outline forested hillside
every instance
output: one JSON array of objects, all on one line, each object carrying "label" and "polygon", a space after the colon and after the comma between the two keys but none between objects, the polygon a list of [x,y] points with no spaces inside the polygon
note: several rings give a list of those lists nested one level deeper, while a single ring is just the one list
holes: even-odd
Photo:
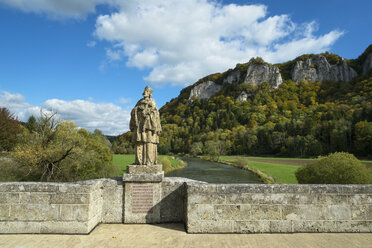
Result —
[{"label": "forested hillside", "polygon": [[[188,153],[199,154],[213,147],[218,149],[218,153],[230,155],[235,154],[254,154],[258,155],[269,154],[291,156],[316,156],[338,151],[350,152],[363,157],[372,157],[372,71],[371,67],[372,45],[358,58],[353,60],[346,60],[334,54],[304,55],[284,64],[270,65],[259,58],[253,59],[248,64],[238,64],[235,69],[207,76],[194,84],[182,90],[179,96],[160,108],[163,131],[159,146],[159,153]],[[121,146],[129,144],[130,133],[121,136]],[[320,79],[315,81],[308,79]]]}]

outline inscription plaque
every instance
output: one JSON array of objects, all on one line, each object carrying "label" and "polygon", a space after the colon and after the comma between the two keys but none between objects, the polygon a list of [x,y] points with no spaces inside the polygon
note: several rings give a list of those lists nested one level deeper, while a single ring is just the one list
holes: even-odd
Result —
[{"label": "inscription plaque", "polygon": [[153,203],[153,185],[133,185],[132,188],[132,213],[152,213]]}]

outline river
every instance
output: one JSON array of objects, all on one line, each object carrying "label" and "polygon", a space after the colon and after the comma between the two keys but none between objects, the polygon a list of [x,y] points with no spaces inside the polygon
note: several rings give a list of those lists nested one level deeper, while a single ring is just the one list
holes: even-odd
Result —
[{"label": "river", "polygon": [[208,161],[197,158],[189,158],[183,157],[182,160],[188,163],[187,167],[172,171],[166,174],[167,177],[183,177],[187,178],[206,182],[210,183],[225,184],[236,183],[240,184],[251,183],[262,183],[262,181],[252,172],[240,169],[224,164],[213,162]]}]

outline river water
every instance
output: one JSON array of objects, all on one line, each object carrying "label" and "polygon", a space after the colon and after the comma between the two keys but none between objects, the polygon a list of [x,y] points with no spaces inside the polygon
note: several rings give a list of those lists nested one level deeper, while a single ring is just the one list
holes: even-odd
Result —
[{"label": "river water", "polygon": [[188,163],[187,167],[172,171],[166,174],[167,177],[183,177],[187,178],[206,182],[210,183],[227,184],[236,183],[240,184],[245,183],[262,183],[258,177],[252,172],[236,168],[232,166],[227,165],[215,162],[212,162],[196,158],[189,158],[183,157],[182,160]]}]

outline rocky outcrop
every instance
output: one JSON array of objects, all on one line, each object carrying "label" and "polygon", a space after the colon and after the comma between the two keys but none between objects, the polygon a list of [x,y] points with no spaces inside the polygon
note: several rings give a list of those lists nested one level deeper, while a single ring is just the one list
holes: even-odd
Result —
[{"label": "rocky outcrop", "polygon": [[372,53],[371,53],[369,54],[368,54],[366,59],[365,60],[363,64],[362,73],[363,75],[367,73],[370,68],[372,68]]},{"label": "rocky outcrop", "polygon": [[247,92],[243,91],[242,91],[237,98],[237,101],[247,101],[247,100],[252,98],[253,96],[253,94],[248,94]]},{"label": "rocky outcrop", "polygon": [[222,86],[217,84],[212,81],[206,81],[196,86],[192,89],[190,93],[189,100],[190,100],[194,97],[201,99],[208,99],[218,92],[220,89],[221,91]]},{"label": "rocky outcrop", "polygon": [[353,68],[349,67],[343,57],[337,65],[331,65],[324,56],[320,55],[316,55],[304,61],[297,61],[292,69],[291,73],[291,77],[293,81],[297,82],[301,80],[322,82],[327,80],[334,81],[349,81],[358,75]]},{"label": "rocky outcrop", "polygon": [[244,80],[244,83],[248,83],[256,86],[260,85],[264,82],[268,82],[271,87],[276,88],[283,82],[281,75],[279,71],[279,68],[265,63],[250,63],[248,66],[246,76]]},{"label": "rocky outcrop", "polygon": [[223,81],[224,85],[225,83],[232,84],[238,84],[240,80],[240,71],[235,69],[226,76]]}]

